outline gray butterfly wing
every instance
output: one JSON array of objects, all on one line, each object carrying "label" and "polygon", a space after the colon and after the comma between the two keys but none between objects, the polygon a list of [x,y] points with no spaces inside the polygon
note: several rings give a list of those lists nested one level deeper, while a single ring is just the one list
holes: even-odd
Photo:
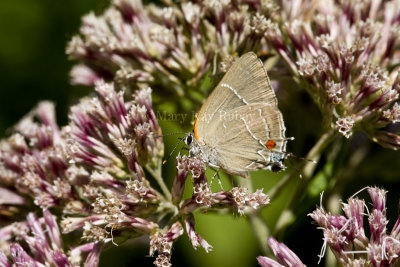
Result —
[{"label": "gray butterfly wing", "polygon": [[281,112],[274,106],[264,103],[256,103],[236,108],[228,113],[229,118],[235,118],[231,120],[228,119],[220,123],[216,129],[214,137],[210,146],[215,148],[217,152],[218,164],[222,169],[231,174],[247,177],[249,171],[261,169],[267,169],[271,170],[273,164],[280,164],[285,157],[286,147],[285,127]]},{"label": "gray butterfly wing", "polygon": [[269,79],[261,61],[252,51],[237,59],[214,90],[207,99],[200,110],[195,122],[194,128],[196,139],[207,142],[208,139],[212,138],[215,133],[215,129],[219,126],[222,115],[226,115],[230,111],[239,107],[255,103],[264,103],[276,107],[277,101],[274,93],[271,87]]}]

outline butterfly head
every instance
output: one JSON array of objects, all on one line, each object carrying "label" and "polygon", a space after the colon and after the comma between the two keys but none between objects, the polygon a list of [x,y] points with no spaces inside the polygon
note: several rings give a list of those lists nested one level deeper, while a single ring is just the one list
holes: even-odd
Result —
[{"label": "butterfly head", "polygon": [[189,148],[189,156],[192,157],[199,154],[200,150],[200,149],[195,141],[194,133],[192,132],[189,133],[188,132],[184,138],[184,142]]},{"label": "butterfly head", "polygon": [[184,137],[184,141],[186,145],[190,147],[191,146],[194,139],[193,133],[191,132],[185,135],[187,136]]}]

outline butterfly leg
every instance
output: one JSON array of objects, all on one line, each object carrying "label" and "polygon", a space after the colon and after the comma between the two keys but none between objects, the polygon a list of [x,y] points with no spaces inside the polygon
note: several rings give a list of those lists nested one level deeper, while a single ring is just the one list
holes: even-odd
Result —
[{"label": "butterfly leg", "polygon": [[187,147],[183,146],[179,151],[178,154],[180,156],[182,151],[185,150],[189,152],[191,150]]},{"label": "butterfly leg", "polygon": [[265,150],[263,149],[260,150],[257,151],[258,156],[259,154],[261,158],[265,161],[267,161],[266,157],[261,153]]},{"label": "butterfly leg", "polygon": [[219,166],[213,165],[209,165],[210,168],[214,171],[215,171],[215,172],[211,180],[209,187],[211,188],[212,183],[214,179],[217,175],[218,178],[218,181],[220,186],[222,190],[223,191],[224,191],[221,181],[219,174]]}]

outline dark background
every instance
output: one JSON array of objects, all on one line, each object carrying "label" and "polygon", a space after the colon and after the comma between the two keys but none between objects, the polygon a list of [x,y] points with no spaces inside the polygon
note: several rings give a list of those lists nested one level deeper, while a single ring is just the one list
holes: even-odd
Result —
[{"label": "dark background", "polygon": [[91,91],[87,88],[68,85],[68,74],[72,64],[67,58],[65,51],[66,44],[73,34],[77,32],[80,24],[80,17],[90,11],[101,12],[110,2],[103,0],[74,0],[62,1],[40,0],[1,0],[0,5],[0,133],[3,137],[6,130],[37,104],[38,100],[53,100],[56,104],[59,123],[65,125],[68,108],[79,96],[86,95]]}]

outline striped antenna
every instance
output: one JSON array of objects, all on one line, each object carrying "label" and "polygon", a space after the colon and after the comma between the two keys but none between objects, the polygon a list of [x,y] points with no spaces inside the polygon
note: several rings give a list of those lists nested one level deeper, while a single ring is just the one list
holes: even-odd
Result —
[{"label": "striped antenna", "polygon": [[177,134],[185,134],[186,136],[187,132],[173,132],[175,133],[171,133],[160,135],[156,135],[155,138],[163,137]]},{"label": "striped antenna", "polygon": [[[293,158],[308,162],[313,162],[311,163],[317,164],[317,161],[310,159],[304,158],[306,157],[301,157],[297,156],[292,153],[287,153],[287,157],[290,159],[291,158]],[[299,175],[299,176],[301,180],[302,176],[300,169],[298,168],[297,168],[294,164],[293,167]]]},{"label": "striped antenna", "polygon": [[163,162],[162,164],[164,165],[170,158],[176,149],[179,144],[185,139],[183,138],[179,138],[177,138],[181,140],[175,145],[175,146],[169,155]]}]

